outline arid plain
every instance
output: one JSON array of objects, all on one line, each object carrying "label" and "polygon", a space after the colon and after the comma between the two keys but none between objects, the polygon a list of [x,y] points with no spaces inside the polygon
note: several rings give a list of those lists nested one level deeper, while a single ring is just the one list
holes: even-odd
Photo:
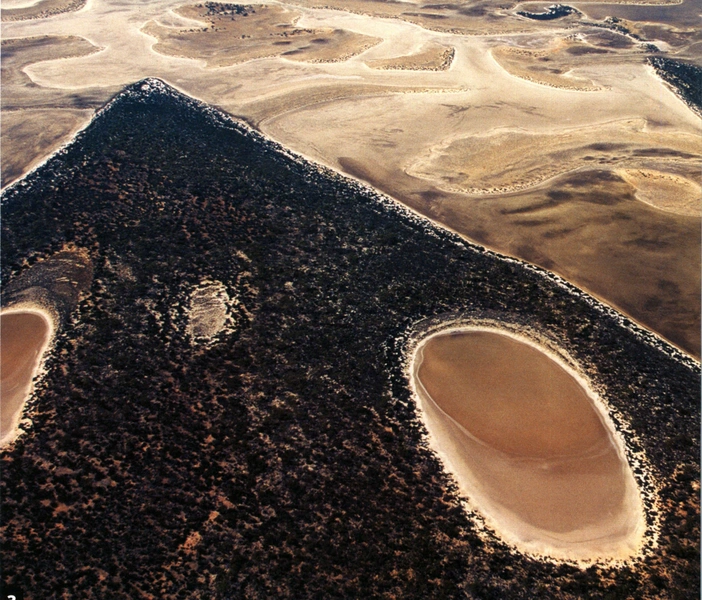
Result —
[{"label": "arid plain", "polygon": [[[183,94],[160,79],[145,78],[126,86],[70,145],[3,192],[2,246],[3,310],[41,308],[54,325],[52,340],[13,441],[2,449],[4,582],[42,599],[62,590],[87,597],[362,598],[677,598],[699,590],[699,364],[551,273],[469,243],[372,189],[298,155],[209,105]],[[222,42],[190,44],[215,71],[257,63],[240,55],[271,51],[309,65],[341,65],[378,47],[379,32],[295,25],[279,7],[208,6],[221,23],[252,19],[244,40],[216,54]],[[372,61],[376,71],[429,74],[450,72],[460,52],[432,40],[415,53]],[[519,131],[495,137],[508,165],[493,188],[518,177],[515,193],[541,193],[546,180],[519,161],[531,148]],[[617,183],[617,176],[600,168],[599,179],[575,169],[564,187],[540,200],[572,203]],[[481,197],[466,186],[487,180],[449,157],[440,173],[460,198]],[[577,166],[582,127],[574,126],[541,146]],[[162,31],[164,23],[147,23],[164,58],[181,35],[201,37],[206,31]],[[75,35],[60,37],[68,62],[100,56]],[[438,148],[418,141],[424,152],[407,170],[407,177],[424,180]],[[14,58],[40,51],[55,38],[10,38]],[[641,145],[628,120],[624,131],[634,160],[660,151]],[[427,420],[420,383],[444,415],[437,432]],[[621,172],[634,182],[650,178],[654,167],[624,167]],[[260,36],[272,19],[289,35]],[[466,331],[474,326],[491,332],[445,337],[448,328]],[[465,135],[455,142],[461,154],[476,151]],[[592,152],[613,149],[604,142],[591,142]],[[346,158],[347,170],[358,172],[359,159]],[[413,92],[408,84],[405,98],[437,95]],[[456,469],[447,453],[469,469]],[[398,95],[384,93],[390,107]]]},{"label": "arid plain", "polygon": [[180,0],[143,3],[45,0],[36,3],[7,0],[2,11],[2,153],[4,186],[42,161],[89,121],[96,109],[124,85],[147,76],[158,76],[181,90],[240,117],[298,153],[367,182],[410,207],[476,242],[550,269],[627,314],[692,355],[700,356],[700,168],[702,136],[701,118],[658,77],[646,58],[658,54],[698,64],[702,58],[699,7],[693,2],[573,3],[574,11],[549,21],[527,17],[547,11],[546,4],[504,2],[498,6],[480,2],[453,4],[330,0],[321,7],[311,0],[250,5],[187,4]]}]

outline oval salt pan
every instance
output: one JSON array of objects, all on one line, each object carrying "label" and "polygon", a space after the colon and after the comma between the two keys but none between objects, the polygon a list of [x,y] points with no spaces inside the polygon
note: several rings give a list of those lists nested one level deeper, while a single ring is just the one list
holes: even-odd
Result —
[{"label": "oval salt pan", "polygon": [[13,439],[22,410],[32,388],[32,381],[51,336],[52,328],[50,321],[43,313],[30,311],[0,313],[0,400],[1,404],[0,421],[0,445],[7,443]]},{"label": "oval salt pan", "polygon": [[563,560],[624,560],[639,552],[646,526],[639,491],[617,435],[590,392],[567,367],[536,346],[494,329],[464,329],[433,335],[419,345],[413,363],[412,374],[423,417],[434,446],[457,481],[461,490],[501,537],[523,551]]}]

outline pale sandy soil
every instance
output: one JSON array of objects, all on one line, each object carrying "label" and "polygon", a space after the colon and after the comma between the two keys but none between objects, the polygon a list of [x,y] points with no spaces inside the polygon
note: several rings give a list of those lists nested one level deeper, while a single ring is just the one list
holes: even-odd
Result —
[{"label": "pale sandy soil", "polygon": [[430,44],[413,54],[400,56],[391,58],[368,60],[365,63],[372,68],[378,69],[399,70],[426,70],[435,71],[448,69],[451,65],[456,50],[437,44]]},{"label": "pale sandy soil", "polygon": [[187,333],[193,343],[206,343],[212,341],[214,337],[228,326],[230,330],[233,323],[229,310],[229,305],[231,301],[226,288],[220,281],[204,281],[191,292],[188,310]]},{"label": "pale sandy soil", "polygon": [[622,177],[636,189],[636,198],[661,210],[688,216],[699,216],[702,209],[702,188],[699,177],[682,177],[673,173],[666,173],[649,169],[630,169],[617,171]]},{"label": "pale sandy soil", "polygon": [[379,39],[350,32],[340,29],[307,29],[296,26],[302,13],[277,6],[248,6],[239,13],[232,10],[212,14],[205,6],[190,5],[177,10],[177,14],[191,20],[199,21],[199,26],[187,28],[165,27],[154,22],[148,22],[142,31],[158,40],[153,50],[163,54],[204,59],[209,67],[223,67],[255,59],[281,56],[287,59],[304,62],[341,62],[366,50],[381,41]]},{"label": "pale sandy soil", "polygon": [[292,0],[295,4],[312,8],[322,7],[379,18],[392,18],[415,24],[427,30],[456,35],[469,35],[478,36],[511,34],[553,29],[561,29],[577,21],[578,16],[571,16],[555,21],[544,21],[538,22],[523,18],[515,18],[514,11],[508,4],[497,6],[489,2],[477,2],[467,6],[462,4],[422,2],[385,2],[381,0],[326,0],[322,3],[311,0]]},{"label": "pale sandy soil", "polygon": [[43,0],[4,0],[2,4],[2,9],[7,9],[26,8],[34,6]]},{"label": "pale sandy soil", "polygon": [[0,133],[1,144],[3,148],[13,147],[13,153],[3,152],[1,156],[2,183],[14,180],[43,161],[42,158],[59,146],[68,142],[90,119],[94,113],[91,109],[76,110],[68,109],[58,111],[54,109],[31,109],[27,110],[5,111],[2,115],[2,129]]},{"label": "pale sandy soil", "polygon": [[[529,81],[553,87],[581,91],[597,91],[603,88],[590,79],[572,75],[573,61],[563,61],[558,48],[543,50],[530,50],[505,46],[492,49],[492,55],[498,64],[511,74]],[[554,64],[554,59],[562,59]]]},{"label": "pale sandy soil", "polygon": [[42,357],[52,338],[54,329],[51,319],[46,313],[38,309],[22,308],[3,311],[0,315],[0,446],[7,444],[15,438],[24,405],[33,388],[33,380],[41,364]]},{"label": "pale sandy soil", "polygon": [[88,55],[100,50],[81,36],[39,36],[24,38],[2,39],[2,75],[3,85],[14,84],[31,83],[31,79],[22,71],[26,66],[40,62]]},{"label": "pale sandy soil", "polygon": [[17,2],[9,1],[11,2],[4,2],[0,11],[2,21],[28,20],[46,18],[67,12],[71,12],[79,10],[85,6],[87,0],[39,0],[35,2],[27,2],[23,1]]},{"label": "pale sandy soil", "polygon": [[[232,64],[203,52],[219,52],[219,57],[247,54],[240,35],[283,41],[276,37],[291,21],[261,22],[259,30],[224,36],[225,23],[206,32],[177,32],[200,27],[199,22],[177,11],[185,2],[162,0],[140,5],[93,0],[84,10],[41,19],[3,23],[3,39],[45,35],[82,37],[100,52],[56,61],[32,60],[20,68],[33,85],[18,92],[12,110],[40,101],[44,111],[52,94],[60,95],[51,110],[84,108],[74,103],[98,98],[142,77],[157,76],[189,94],[244,118],[291,149],[371,183],[416,210],[478,242],[549,268],[622,310],[692,354],[699,356],[700,220],[694,213],[695,161],[699,159],[700,119],[645,65],[639,43],[606,28],[585,25],[600,4],[583,4],[585,15],[540,22],[515,16],[516,6],[497,9],[485,2],[469,7],[330,0],[322,10],[311,3],[280,3],[260,11],[301,15],[293,27],[347,40],[383,40],[360,53],[338,52],[332,62],[300,62],[319,59],[311,43],[298,54],[263,57]],[[616,4],[638,31],[662,40],[680,56],[694,55],[700,28],[693,26],[690,5],[661,7]],[[26,140],[33,133],[16,127],[17,135],[3,135],[3,153],[11,153],[15,164],[31,165],[50,146]],[[371,67],[413,64],[428,48],[455,48],[449,69],[435,71]],[[505,66],[493,57],[496,51],[518,57]],[[166,51],[147,31],[159,33],[170,45]],[[661,21],[662,10],[679,16],[676,21]],[[73,121],[63,126],[64,137],[76,128]],[[654,173],[659,185],[635,172]],[[529,148],[525,159],[510,148]],[[36,122],[49,122],[52,114],[45,112]]]},{"label": "pale sandy soil", "polygon": [[[479,135],[447,140],[444,145],[432,148],[426,156],[421,157],[406,170],[409,175],[430,180],[443,190],[478,195],[508,193],[532,187],[557,176],[571,171],[605,167],[609,169],[614,165],[627,170],[649,167],[651,175],[669,170],[682,170],[688,177],[671,175],[666,179],[673,190],[693,189],[702,159],[702,137],[651,129],[644,120],[623,120],[570,130],[562,130],[555,134],[526,132],[522,129],[511,130],[502,128]],[[674,192],[669,198],[671,206],[680,205],[681,209],[687,204]],[[629,179],[635,188],[644,183],[644,179]]]},{"label": "pale sandy soil", "polygon": [[80,36],[46,36],[42,35],[25,38],[3,39],[1,49],[2,79],[2,127],[0,131],[3,151],[0,155],[2,170],[2,185],[6,185],[40,163],[46,155],[71,139],[92,117],[94,110],[110,97],[110,89],[85,90],[80,96],[59,88],[49,88],[37,87],[23,70],[28,66],[43,61],[59,61],[93,54],[101,49]]},{"label": "pale sandy soil", "polygon": [[418,346],[411,370],[422,415],[434,446],[464,493],[497,534],[523,551],[565,560],[588,561],[630,559],[640,550],[645,528],[641,498],[620,441],[599,403],[569,369],[555,361],[534,344],[493,329],[469,328],[434,334]]}]

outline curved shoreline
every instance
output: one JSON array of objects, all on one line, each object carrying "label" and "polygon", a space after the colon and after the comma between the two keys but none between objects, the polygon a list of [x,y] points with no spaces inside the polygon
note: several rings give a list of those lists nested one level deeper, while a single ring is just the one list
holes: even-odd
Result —
[{"label": "curved shoreline", "polygon": [[[427,223],[430,227],[450,233],[460,239],[461,243],[510,263],[518,264],[534,272],[538,272],[576,295],[589,297],[588,302],[602,313],[614,317],[618,322],[652,346],[656,347],[683,363],[699,367],[701,361],[694,353],[668,338],[614,302],[580,282],[575,283],[554,270],[550,270],[534,262],[507,253],[488,243],[475,241],[466,234],[428,214],[423,213],[400,200],[398,195],[381,189],[359,175],[346,172],[340,167],[301,151],[292,149],[277,141],[270,132],[263,127],[283,115],[292,113],[306,107],[296,107],[278,115],[264,119],[256,124],[242,117],[219,111],[221,116],[245,129],[249,134],[253,133],[280,151],[296,160],[302,159],[322,170],[352,182],[374,195],[379,201],[391,203],[393,209],[403,214]],[[522,189],[517,191],[500,194],[501,197],[510,197],[523,193]],[[530,188],[536,190],[547,185],[552,180],[548,179]],[[165,85],[172,86],[181,93],[199,102],[203,101],[187,94],[169,82]],[[568,173],[562,173],[552,178],[560,177]],[[474,198],[480,195],[469,195]]]},{"label": "curved shoreline", "polygon": [[[482,517],[484,523],[509,545],[526,554],[549,560],[587,565],[594,563],[624,563],[638,558],[647,545],[647,540],[656,534],[656,526],[647,531],[645,510],[640,489],[627,456],[626,445],[611,419],[607,405],[593,389],[586,377],[556,351],[541,344],[528,335],[520,335],[496,324],[467,324],[463,323],[437,329],[422,337],[411,349],[411,357],[407,365],[410,387],[415,397],[418,415],[428,432],[428,443],[448,471],[454,477],[463,496],[467,498],[468,506]],[[537,350],[554,363],[580,386],[590,402],[624,470],[622,474],[626,483],[624,515],[635,525],[626,539],[614,544],[619,550],[591,552],[590,546],[597,547],[608,536],[600,531],[601,527],[591,526],[576,530],[577,539],[567,535],[555,535],[547,530],[525,523],[486,494],[459,454],[459,436],[475,437],[439,406],[426,389],[418,374],[424,358],[424,347],[433,337],[466,332],[486,332],[507,337]]]},{"label": "curved shoreline", "polygon": [[[31,396],[35,388],[38,376],[42,374],[47,351],[54,339],[57,327],[53,317],[48,311],[37,305],[19,304],[0,311],[0,320],[4,315],[19,314],[29,314],[39,316],[45,322],[46,330],[43,340],[34,360],[28,380],[23,386],[21,399],[15,405],[10,408],[11,414],[6,419],[10,422],[2,422],[2,428],[5,432],[0,438],[0,448],[7,446],[15,440],[19,434],[19,426],[27,401]],[[5,421],[6,417],[3,413],[3,421]]]}]

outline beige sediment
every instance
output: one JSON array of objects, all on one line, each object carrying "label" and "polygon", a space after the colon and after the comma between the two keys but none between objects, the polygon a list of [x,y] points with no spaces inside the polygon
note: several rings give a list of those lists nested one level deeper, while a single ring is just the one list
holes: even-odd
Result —
[{"label": "beige sediment", "polygon": [[236,298],[231,298],[225,285],[219,281],[204,280],[191,291],[189,306],[186,312],[187,316],[186,333],[193,344],[205,343],[207,345],[213,342],[221,332],[229,333],[233,331],[236,324],[232,314],[232,305],[238,302]]},{"label": "beige sediment", "polygon": [[[415,349],[409,366],[410,382],[416,396],[420,415],[428,430],[430,445],[456,480],[472,510],[482,516],[487,526],[506,542],[522,552],[555,560],[589,564],[593,562],[623,562],[640,554],[644,545],[646,526],[642,498],[627,458],[624,444],[608,415],[607,407],[585,378],[553,352],[526,337],[496,327],[477,325],[461,325],[436,331],[420,341]],[[599,421],[603,436],[594,446],[569,456],[562,440],[542,440],[542,445],[519,456],[514,439],[519,433],[501,442],[489,434],[476,437],[434,401],[418,376],[427,343],[437,336],[469,332],[486,332],[507,337],[536,349],[574,380],[588,399],[595,421]],[[570,487],[574,482],[594,484],[614,480],[606,476],[607,465],[600,461],[607,462],[615,474],[619,510],[612,516],[592,519],[593,507],[589,507],[589,523],[573,527],[579,515],[569,514],[570,506],[560,514],[539,513],[539,495],[549,481],[549,469],[557,473],[550,479],[555,497],[567,502],[578,502],[579,498]],[[581,469],[569,480],[560,481],[558,473]],[[501,484],[503,493],[512,490],[514,498],[494,497]],[[588,508],[584,506],[574,508],[574,514]],[[548,506],[549,498],[543,498],[543,507]]]},{"label": "beige sediment", "polygon": [[680,215],[700,218],[702,211],[702,186],[697,182],[677,174],[642,168],[625,168],[614,171],[636,189],[635,196],[639,201],[662,211]]},{"label": "beige sediment", "polygon": [[19,430],[19,425],[26,402],[31,395],[38,377],[41,376],[46,351],[53,340],[56,327],[54,316],[40,306],[28,304],[22,304],[0,311],[0,323],[3,317],[10,315],[32,315],[39,316],[45,322],[45,330],[39,344],[35,343],[25,360],[20,373],[13,369],[10,373],[6,372],[8,368],[7,359],[3,354],[7,349],[7,341],[3,343],[3,328],[0,324],[0,398],[1,402],[0,411],[0,447],[6,446],[17,438]]}]

